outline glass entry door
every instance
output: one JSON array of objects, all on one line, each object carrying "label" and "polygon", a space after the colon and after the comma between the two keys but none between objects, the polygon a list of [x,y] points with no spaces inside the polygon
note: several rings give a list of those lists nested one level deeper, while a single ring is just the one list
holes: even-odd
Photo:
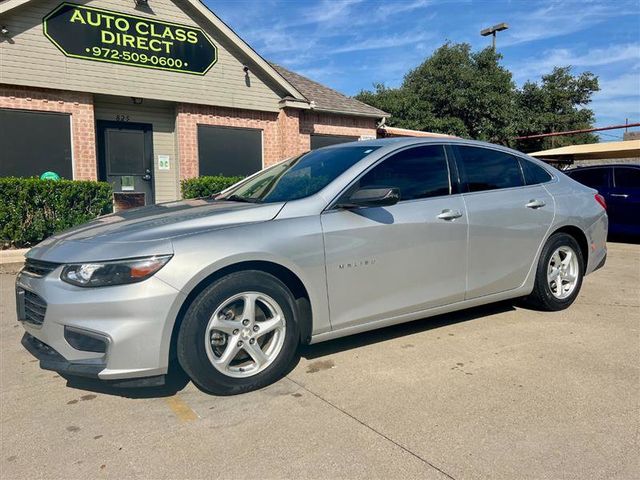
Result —
[{"label": "glass entry door", "polygon": [[153,177],[152,125],[145,124],[118,122],[98,121],[98,142],[101,180],[109,182],[112,186],[117,210],[150,204],[154,203],[153,186]]}]

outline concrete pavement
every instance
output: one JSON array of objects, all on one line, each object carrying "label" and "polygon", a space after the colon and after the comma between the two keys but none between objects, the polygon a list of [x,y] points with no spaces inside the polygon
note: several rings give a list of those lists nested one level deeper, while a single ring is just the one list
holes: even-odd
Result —
[{"label": "concrete pavement", "polygon": [[586,279],[579,300],[568,310],[556,313],[533,312],[508,302],[406,324],[305,348],[297,366],[285,379],[260,391],[236,397],[213,397],[179,381],[173,389],[116,392],[77,382],[70,386],[56,374],[38,369],[37,363],[19,344],[23,329],[15,320],[12,274],[0,275],[0,329],[1,439],[0,478],[392,478],[461,479],[488,478],[640,479],[638,439],[640,384],[640,245],[611,244],[607,266]]}]

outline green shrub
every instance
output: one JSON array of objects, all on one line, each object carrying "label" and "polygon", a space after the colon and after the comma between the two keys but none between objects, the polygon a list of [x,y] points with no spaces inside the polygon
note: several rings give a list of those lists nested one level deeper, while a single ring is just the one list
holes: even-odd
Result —
[{"label": "green shrub", "polygon": [[55,181],[32,178],[21,178],[8,177],[0,179],[0,248],[13,247],[29,247],[55,233],[88,221],[112,211],[112,195],[111,186],[104,182],[63,180]]},{"label": "green shrub", "polygon": [[182,197],[186,199],[204,197],[220,192],[243,179],[243,177],[238,176],[234,177],[216,176],[203,176],[201,177],[193,178],[182,180],[181,183]]}]

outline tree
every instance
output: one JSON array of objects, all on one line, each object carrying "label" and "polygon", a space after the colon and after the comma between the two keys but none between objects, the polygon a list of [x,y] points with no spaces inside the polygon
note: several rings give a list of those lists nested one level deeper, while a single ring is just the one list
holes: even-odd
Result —
[{"label": "tree", "polygon": [[491,47],[474,53],[469,44],[453,44],[447,43],[435,51],[433,55],[407,74],[401,87],[397,89],[387,88],[383,85],[377,85],[375,92],[364,91],[357,95],[358,99],[389,112],[393,116],[388,120],[390,125],[427,131],[435,131],[464,137],[504,143],[512,134],[511,128],[515,102],[515,87],[509,71],[499,65],[500,56]]},{"label": "tree", "polygon": [[510,72],[499,64],[502,57],[491,48],[472,53],[470,45],[445,43],[420,65],[406,74],[400,88],[389,88],[382,84],[374,85],[375,91],[361,91],[355,98],[392,114],[387,123],[391,126],[449,134],[510,145],[528,151],[563,145],[598,141],[596,136],[589,134],[514,142],[513,137],[573,129],[589,128],[594,122],[594,112],[586,108],[595,92],[599,90],[597,77],[588,72],[575,76],[571,74],[571,67],[556,67],[550,74],[543,76],[540,84],[529,81],[520,89],[516,88]]},{"label": "tree", "polygon": [[[594,123],[595,119],[594,112],[586,107],[590,102],[593,94],[599,90],[598,78],[588,71],[577,76],[571,75],[571,67],[555,67],[551,73],[543,76],[540,84],[529,81],[524,84],[517,97],[517,109],[516,130],[519,136],[590,128]],[[533,151],[576,144],[594,143],[598,141],[598,137],[590,132],[585,134],[569,135],[517,141],[516,147],[525,151]]]}]

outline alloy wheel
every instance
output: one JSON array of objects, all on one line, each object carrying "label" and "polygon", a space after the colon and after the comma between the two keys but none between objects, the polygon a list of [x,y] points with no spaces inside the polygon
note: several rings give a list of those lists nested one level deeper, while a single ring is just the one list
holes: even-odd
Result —
[{"label": "alloy wheel", "polygon": [[241,378],[253,376],[267,368],[279,355],[285,340],[286,324],[282,309],[274,299],[262,293],[256,292],[244,292],[227,299],[218,307],[209,320],[205,335],[205,349],[211,364],[220,372],[230,377]]},{"label": "alloy wheel", "polygon": [[560,299],[564,299],[570,296],[577,286],[579,275],[579,264],[577,256],[574,250],[568,246],[561,246],[554,251],[550,258],[547,270],[547,279],[550,290],[554,297]]}]

